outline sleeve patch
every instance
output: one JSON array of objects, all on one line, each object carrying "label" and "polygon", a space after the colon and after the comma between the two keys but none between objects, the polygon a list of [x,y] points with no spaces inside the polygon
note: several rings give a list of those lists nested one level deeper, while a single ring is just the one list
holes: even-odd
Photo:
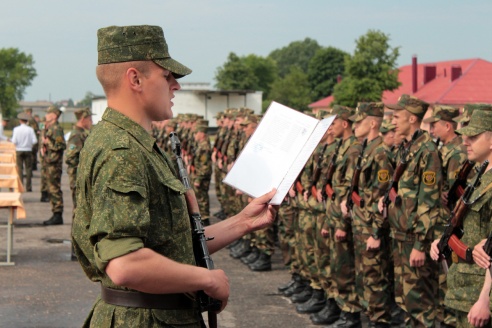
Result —
[{"label": "sleeve patch", "polygon": [[387,170],[379,170],[378,173],[378,180],[380,183],[384,183],[389,181],[389,171]]},{"label": "sleeve patch", "polygon": [[423,173],[423,180],[424,184],[430,186],[435,184],[436,182],[436,173],[432,171],[427,171]]}]

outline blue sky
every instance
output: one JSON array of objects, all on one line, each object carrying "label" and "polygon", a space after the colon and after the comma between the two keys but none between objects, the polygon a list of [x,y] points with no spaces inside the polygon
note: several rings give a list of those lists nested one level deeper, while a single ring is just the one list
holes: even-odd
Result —
[{"label": "blue sky", "polygon": [[314,39],[322,46],[333,46],[353,54],[356,39],[371,29],[377,29],[390,35],[392,47],[400,46],[399,66],[409,64],[413,55],[417,54],[419,63],[456,59],[479,58],[492,61],[492,37],[490,24],[492,11],[492,2],[488,0],[459,1],[455,0],[400,1],[396,0],[319,0],[315,1],[267,0],[189,0],[172,1],[160,0],[90,0],[78,1],[56,0],[16,0],[2,4],[2,17],[0,21],[0,48],[14,47],[23,52],[33,55],[38,75],[26,90],[24,100],[59,100],[71,98],[76,101],[82,99],[88,91],[98,94],[104,94],[94,74],[97,63],[97,29],[111,25],[136,25],[143,24],[162,26],[169,45],[171,56],[193,69],[193,74],[181,80],[188,82],[213,82],[216,68],[223,65],[230,51],[240,55],[252,54],[267,56],[271,51],[307,37]]}]

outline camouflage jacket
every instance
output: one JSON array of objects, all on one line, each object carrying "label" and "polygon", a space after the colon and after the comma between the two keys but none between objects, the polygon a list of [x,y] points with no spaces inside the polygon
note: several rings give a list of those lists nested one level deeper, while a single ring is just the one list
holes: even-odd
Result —
[{"label": "camouflage jacket", "polygon": [[88,136],[88,131],[80,127],[75,126],[70,135],[67,145],[67,150],[65,154],[65,161],[69,168],[76,168],[79,163],[79,156],[83,146]]},{"label": "camouflage jacket", "polygon": [[212,172],[212,166],[211,155],[212,149],[208,137],[204,140],[199,142],[195,151],[193,155],[194,157],[193,162],[195,170],[193,176],[193,180],[195,183],[199,183],[203,180],[210,180]]},{"label": "camouflage jacket", "polygon": [[[456,263],[450,267],[447,278],[448,288],[445,300],[445,305],[453,309],[468,313],[473,304],[478,300],[484,281],[484,275],[489,274],[489,270],[484,270],[475,264],[461,263]],[[463,221],[463,226],[464,234],[461,241],[471,249],[482,240],[487,238],[492,228],[492,189],[489,189],[492,183],[492,170],[489,169],[481,178],[481,183],[471,197],[472,204]]]},{"label": "camouflage jacket", "polygon": [[[328,165],[327,162],[331,157],[337,145],[337,140],[329,144],[327,143],[319,145],[312,159],[312,169],[310,185],[314,185],[316,192],[324,187],[323,178],[324,174],[326,174],[326,170],[325,165]],[[310,192],[310,196],[308,199],[308,204],[311,209],[316,212],[325,212],[324,204],[317,201],[317,195]],[[318,168],[318,163],[321,163],[320,168],[321,172],[319,177],[317,181],[313,181],[313,178],[315,178],[315,173]]]},{"label": "camouflage jacket", "polygon": [[[190,223],[184,194],[185,188],[177,178],[168,156],[159,149],[148,132],[132,120],[115,110],[108,108],[103,115],[102,120],[94,127],[81,152],[77,176],[77,206],[72,231],[72,241],[80,264],[88,277],[95,282],[99,282],[104,286],[117,289],[126,289],[121,286],[115,285],[105,272],[106,267],[110,260],[145,247],[180,263],[194,265],[194,259]],[[86,322],[86,326],[104,327],[113,327],[114,321],[133,327],[148,327],[186,325],[200,327],[198,309],[182,310],[166,310],[122,307],[108,304],[98,298]]]},{"label": "camouflage jacket", "polygon": [[390,179],[393,174],[393,168],[389,160],[389,156],[380,136],[370,141],[369,141],[363,155],[361,166],[362,167],[359,182],[359,194],[365,203],[363,209],[354,204],[353,211],[352,224],[368,234],[377,233],[383,228],[384,223],[382,215],[378,209],[378,201],[384,194],[388,187]]},{"label": "camouflage jacket", "polygon": [[346,199],[349,190],[351,185],[351,181],[355,167],[358,155],[362,146],[355,136],[351,136],[343,141],[336,158],[336,169],[333,178],[333,186],[336,196],[334,201],[330,200],[327,200],[327,214],[328,226],[345,231],[349,230],[351,218],[344,218],[341,211],[341,201]]},{"label": "camouflage jacket", "polygon": [[44,136],[48,139],[48,143],[44,145],[46,151],[43,159],[44,163],[49,164],[61,164],[63,159],[63,153],[66,148],[66,143],[64,138],[64,134],[63,130],[57,122],[45,130]]},{"label": "camouflage jacket", "polygon": [[440,192],[442,181],[441,165],[437,147],[427,132],[421,131],[420,135],[413,143],[410,148],[408,156],[408,164],[398,183],[398,194],[401,199],[401,206],[396,206],[392,202],[389,207],[389,219],[391,230],[391,237],[397,240],[414,242],[414,248],[420,251],[424,251],[425,247],[431,244],[434,238],[434,226],[439,215],[440,199]]}]

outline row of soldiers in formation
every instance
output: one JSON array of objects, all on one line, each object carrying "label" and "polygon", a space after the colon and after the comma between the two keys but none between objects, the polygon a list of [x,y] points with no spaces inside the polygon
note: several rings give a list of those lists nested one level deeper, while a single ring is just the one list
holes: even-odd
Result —
[{"label": "row of soldiers in formation", "polygon": [[[312,323],[337,327],[361,327],[361,313],[365,313],[372,327],[386,327],[403,324],[408,327],[464,327],[472,322],[478,327],[476,304],[485,278],[485,270],[452,254],[454,263],[447,275],[430,256],[448,225],[448,221],[467,184],[474,176],[474,169],[463,175],[464,168],[473,166],[470,161],[483,162],[487,155],[470,155],[463,143],[464,138],[470,144],[478,137],[472,133],[492,131],[492,104],[470,104],[465,106],[461,115],[459,109],[451,106],[435,105],[429,117],[424,119],[430,105],[412,96],[402,95],[397,104],[359,103],[357,109],[335,105],[330,111],[312,114],[319,118],[337,115],[335,119],[299,176],[279,210],[278,235],[285,265],[289,266],[293,279],[278,289],[295,303],[297,312],[310,314]],[[215,172],[216,191],[223,212],[216,215],[222,218],[233,215],[251,199],[221,182],[261,119],[246,109],[231,109],[217,115],[218,134],[211,151]],[[255,271],[270,270],[275,236],[273,227],[238,240],[230,249],[231,256],[239,259]],[[488,236],[492,195],[487,186],[492,171],[487,171],[471,198],[480,200],[480,206],[471,210],[479,212],[478,224],[470,213],[459,227],[466,227],[462,242],[472,248]],[[422,123],[430,124],[429,131],[421,129]],[[463,129],[456,131],[459,123]]]},{"label": "row of soldiers in formation", "polygon": [[[89,108],[81,108],[75,111],[74,113],[77,120],[70,134],[68,141],[66,141],[64,132],[58,121],[63,112],[56,106],[53,105],[48,108],[45,116],[39,122],[32,117],[32,108],[27,108],[23,111],[30,117],[26,124],[32,128],[38,138],[38,143],[32,148],[32,157],[26,162],[23,169],[27,172],[26,176],[31,176],[30,171],[37,169],[37,159],[39,154],[41,166],[41,202],[50,202],[53,214],[49,219],[43,222],[44,225],[59,225],[63,224],[63,210],[64,206],[61,185],[63,159],[66,162],[74,208],[76,207],[75,190],[75,184],[77,168],[79,160],[79,154],[88,135],[89,131],[92,126],[92,114]],[[27,179],[26,191],[31,191],[31,181]]]}]

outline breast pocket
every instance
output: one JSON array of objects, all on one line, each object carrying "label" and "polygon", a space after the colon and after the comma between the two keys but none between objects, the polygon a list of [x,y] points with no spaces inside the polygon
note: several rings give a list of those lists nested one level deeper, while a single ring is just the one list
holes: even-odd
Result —
[{"label": "breast pocket", "polygon": [[151,194],[151,199],[157,201],[154,205],[157,211],[167,225],[167,228],[174,233],[179,233],[185,231],[190,232],[190,227],[189,218],[185,196],[186,189],[178,179],[173,177],[169,178],[159,178],[159,191],[155,198]]}]

